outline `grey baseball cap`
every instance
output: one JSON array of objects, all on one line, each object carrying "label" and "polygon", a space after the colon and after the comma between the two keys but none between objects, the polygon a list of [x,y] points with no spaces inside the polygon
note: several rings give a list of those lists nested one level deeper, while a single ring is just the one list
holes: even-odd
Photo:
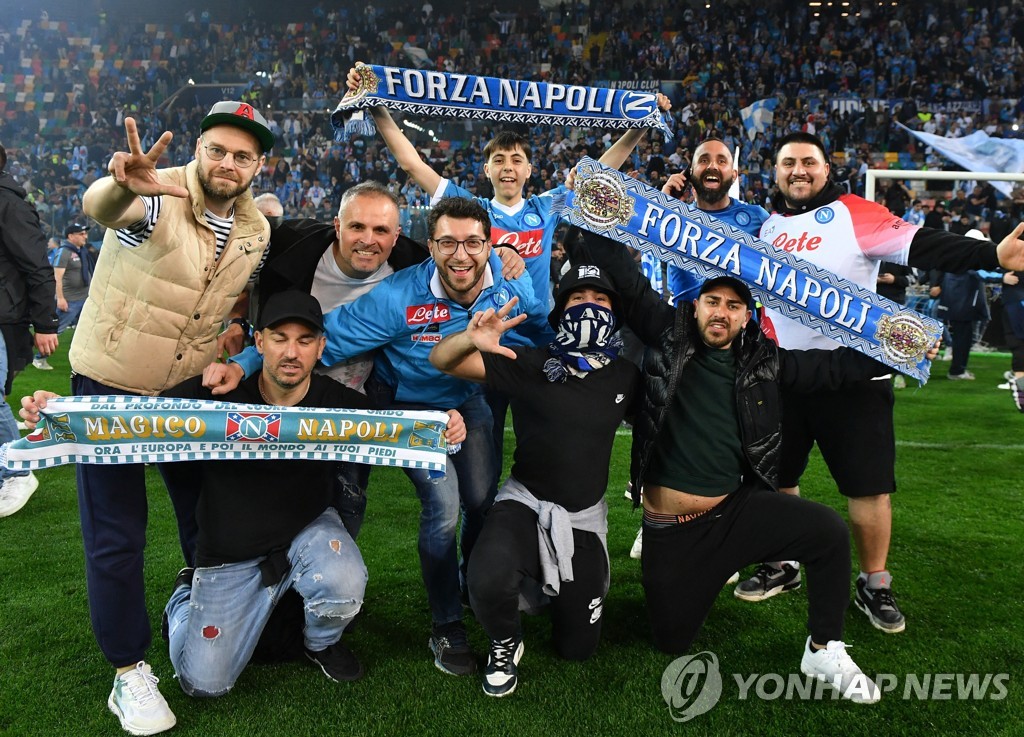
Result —
[{"label": "grey baseball cap", "polygon": [[275,139],[264,116],[249,103],[238,101],[222,101],[214,105],[208,114],[202,121],[200,126],[201,132],[218,125],[230,125],[242,128],[253,134],[259,141],[264,153],[268,152],[274,147]]}]

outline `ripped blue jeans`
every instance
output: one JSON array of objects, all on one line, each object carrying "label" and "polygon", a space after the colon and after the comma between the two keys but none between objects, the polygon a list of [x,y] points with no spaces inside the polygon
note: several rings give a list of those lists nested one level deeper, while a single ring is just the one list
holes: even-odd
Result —
[{"label": "ripped blue jeans", "polygon": [[227,694],[251,658],[262,631],[276,603],[289,588],[293,588],[303,597],[305,617],[304,638],[306,649],[320,651],[336,643],[361,607],[367,579],[367,571],[359,551],[333,508],[329,508],[294,537],[287,554],[290,568],[280,582],[270,587],[262,585],[260,566],[263,558],[196,569],[191,587],[183,584],[175,589],[165,609],[169,624],[170,658],[183,690],[191,696],[212,697]]}]

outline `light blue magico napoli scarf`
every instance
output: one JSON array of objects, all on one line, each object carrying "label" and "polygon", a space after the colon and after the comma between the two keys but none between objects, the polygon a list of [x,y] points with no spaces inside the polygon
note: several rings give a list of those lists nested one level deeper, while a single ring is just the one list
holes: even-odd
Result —
[{"label": "light blue magico napoli scarf", "polygon": [[11,470],[30,470],[71,463],[113,464],[211,460],[292,459],[340,461],[423,469],[445,472],[448,453],[444,433],[449,417],[443,412],[383,410],[366,411],[299,407],[274,407],[192,399],[130,396],[71,396],[50,400],[34,433],[0,447],[0,464]]}]

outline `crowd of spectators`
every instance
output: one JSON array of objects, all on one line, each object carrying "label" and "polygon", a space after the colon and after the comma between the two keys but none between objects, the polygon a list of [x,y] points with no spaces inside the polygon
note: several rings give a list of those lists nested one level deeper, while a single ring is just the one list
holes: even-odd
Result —
[{"label": "crowd of spectators", "polygon": [[[834,165],[856,191],[868,166],[886,165],[885,153],[898,152],[900,166],[944,168],[944,160],[923,148],[902,126],[956,137],[980,130],[1006,138],[1024,136],[1024,57],[1018,38],[1024,36],[1024,9],[1018,0],[879,4],[865,1],[818,13],[804,2],[718,3],[697,10],[665,0],[574,4],[514,12],[467,2],[460,12],[436,12],[427,0],[418,14],[405,6],[317,7],[302,22],[275,25],[254,15],[226,22],[213,11],[188,12],[177,24],[110,23],[103,14],[88,24],[45,17],[20,21],[0,19],[0,137],[11,155],[10,172],[25,186],[45,221],[55,232],[79,215],[83,189],[104,171],[109,154],[123,144],[123,117],[135,116],[146,148],[166,129],[177,134],[167,152],[167,165],[187,163],[195,150],[192,135],[209,106],[190,93],[189,83],[229,85],[266,112],[280,142],[254,186],[261,192],[276,192],[289,214],[330,219],[345,189],[370,177],[393,187],[409,205],[405,220],[428,201],[374,136],[335,143],[328,115],[344,90],[345,75],[355,60],[577,84],[632,84],[665,91],[672,99],[676,139],[669,143],[652,134],[626,164],[657,187],[668,173],[687,166],[686,152],[712,131],[741,151],[742,189],[746,200],[765,204],[770,185],[770,148],[776,137],[800,128],[818,133],[837,154]],[[408,131],[437,172],[482,195],[488,194],[480,154],[492,130],[430,121],[421,133]],[[598,158],[614,132],[540,126],[532,130],[534,174],[528,189],[537,193],[558,184],[583,152]],[[751,141],[742,125],[740,109],[758,99],[779,99],[773,123]]]}]

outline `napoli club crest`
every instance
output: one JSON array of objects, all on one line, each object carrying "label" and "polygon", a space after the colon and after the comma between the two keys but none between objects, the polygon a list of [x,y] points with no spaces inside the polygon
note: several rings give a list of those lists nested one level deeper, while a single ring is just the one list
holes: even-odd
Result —
[{"label": "napoli club crest", "polygon": [[814,217],[819,224],[826,224],[832,221],[835,216],[834,210],[829,207],[822,207],[815,212]]},{"label": "napoli club crest", "polygon": [[281,423],[281,413],[230,412],[227,417],[225,432],[225,440],[231,442],[249,442],[258,443],[275,442],[279,440]]},{"label": "napoli club crest", "polygon": [[371,67],[367,65],[357,65],[356,68],[360,75],[360,80],[359,87],[353,91],[348,91],[339,103],[339,107],[343,107],[351,105],[368,95],[376,94],[380,85],[380,78],[376,75]]},{"label": "napoli club crest", "polygon": [[575,189],[575,200],[580,217],[593,227],[603,230],[609,230],[614,227],[627,225],[635,213],[635,200],[627,194],[625,184],[613,174],[581,165],[578,168]]},{"label": "napoli club crest", "polygon": [[916,363],[924,359],[929,348],[934,341],[920,318],[913,312],[907,311],[882,317],[878,322],[875,336],[882,347],[885,354],[890,360],[905,364]]},{"label": "napoli club crest", "polygon": [[529,213],[524,216],[524,221],[528,226],[533,227],[538,227],[541,223],[541,218],[537,214],[533,213]]}]

